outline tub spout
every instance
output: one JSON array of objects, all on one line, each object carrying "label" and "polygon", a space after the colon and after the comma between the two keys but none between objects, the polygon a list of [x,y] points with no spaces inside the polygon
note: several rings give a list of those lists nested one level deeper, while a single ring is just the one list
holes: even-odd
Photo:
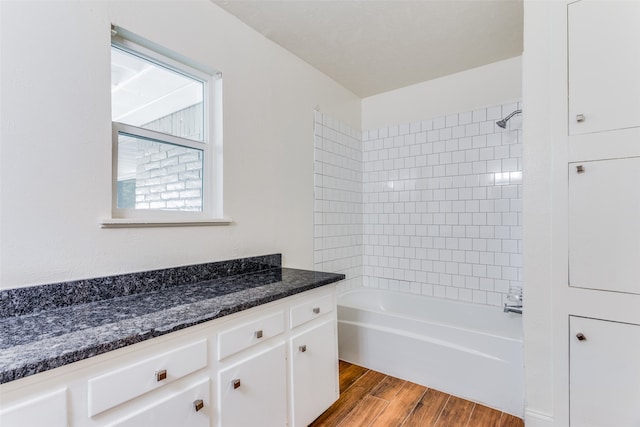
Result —
[{"label": "tub spout", "polygon": [[523,312],[523,306],[521,305],[509,305],[505,304],[504,307],[503,311],[506,313],[510,313],[509,312],[513,313],[522,314]]}]

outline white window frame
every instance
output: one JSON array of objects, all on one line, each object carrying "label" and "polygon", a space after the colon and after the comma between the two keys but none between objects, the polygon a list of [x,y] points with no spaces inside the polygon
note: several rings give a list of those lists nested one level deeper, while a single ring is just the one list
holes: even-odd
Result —
[{"label": "white window frame", "polygon": [[[193,62],[153,44],[145,41],[120,28],[112,27],[111,45],[149,61],[203,83],[203,142],[112,121],[112,218],[101,222],[104,228],[119,227],[189,225],[205,225],[228,224],[232,221],[224,218],[222,210],[222,130],[221,73],[214,70],[201,71],[193,66]],[[118,137],[120,133],[139,138],[195,149],[202,151],[203,166],[202,187],[202,211],[186,211],[151,209],[133,209],[117,208]],[[128,38],[120,37],[122,33],[126,34]],[[144,45],[154,46],[153,50]]]}]

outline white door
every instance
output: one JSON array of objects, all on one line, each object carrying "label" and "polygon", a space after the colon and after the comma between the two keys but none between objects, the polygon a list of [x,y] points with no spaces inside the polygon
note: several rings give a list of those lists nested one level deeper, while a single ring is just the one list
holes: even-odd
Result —
[{"label": "white door", "polygon": [[569,280],[571,286],[576,287],[640,294],[640,213],[640,157],[575,163],[569,164]]},{"label": "white door", "polygon": [[218,392],[219,398],[219,427],[282,427],[286,425],[287,418],[286,373],[286,359],[285,342],[274,347],[251,356],[219,372]]},{"label": "white door", "polygon": [[570,423],[571,427],[640,427],[640,326],[628,324],[571,316],[570,321]]},{"label": "white door", "polygon": [[583,0],[569,4],[568,10],[569,98],[569,128],[572,135],[640,126],[640,1],[589,1]]},{"label": "white door", "polygon": [[334,318],[292,338],[290,349],[291,368],[292,418],[294,427],[307,426],[339,398],[338,371],[337,340]]}]

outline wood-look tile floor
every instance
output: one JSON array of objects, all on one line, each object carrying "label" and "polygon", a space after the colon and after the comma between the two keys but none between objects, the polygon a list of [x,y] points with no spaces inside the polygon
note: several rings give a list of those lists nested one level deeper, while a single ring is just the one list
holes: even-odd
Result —
[{"label": "wood-look tile floor", "polygon": [[398,426],[413,427],[524,427],[523,421],[516,417],[451,395],[345,362],[340,361],[340,399],[312,423],[311,427],[394,427]]}]

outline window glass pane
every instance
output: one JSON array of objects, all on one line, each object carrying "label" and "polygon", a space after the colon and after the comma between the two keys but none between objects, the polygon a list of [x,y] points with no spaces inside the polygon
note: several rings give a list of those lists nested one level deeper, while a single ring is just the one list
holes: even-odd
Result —
[{"label": "window glass pane", "polygon": [[112,121],[132,125],[198,141],[204,141],[203,109],[204,91],[204,83],[198,80],[160,65],[116,47],[112,45],[111,54],[111,83],[112,105]]},{"label": "window glass pane", "polygon": [[117,208],[140,209],[150,209],[188,211],[202,211],[203,155],[202,150],[157,141],[123,133],[118,133]]}]

